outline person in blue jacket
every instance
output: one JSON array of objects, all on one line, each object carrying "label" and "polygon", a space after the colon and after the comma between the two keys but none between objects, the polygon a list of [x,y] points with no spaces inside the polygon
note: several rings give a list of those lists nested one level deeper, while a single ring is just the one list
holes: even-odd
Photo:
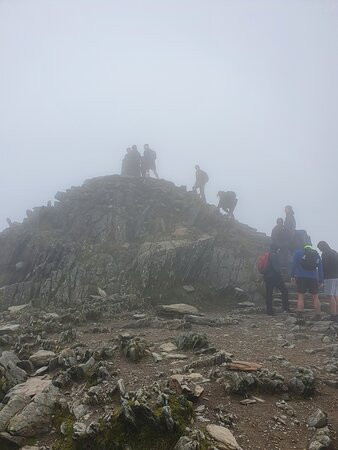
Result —
[{"label": "person in blue jacket", "polygon": [[297,310],[298,316],[302,317],[304,310],[304,295],[308,292],[312,295],[315,312],[315,319],[320,320],[321,314],[321,307],[319,297],[319,288],[323,281],[323,270],[321,257],[318,252],[311,247],[311,245],[305,245],[303,249],[298,249],[294,254],[291,272],[291,276],[297,287],[298,298],[297,301]]}]

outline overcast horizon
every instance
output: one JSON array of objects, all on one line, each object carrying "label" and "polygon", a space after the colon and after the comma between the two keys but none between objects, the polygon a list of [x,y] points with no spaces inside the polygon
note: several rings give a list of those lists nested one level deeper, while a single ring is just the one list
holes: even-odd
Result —
[{"label": "overcast horizon", "polygon": [[325,240],[338,250],[337,172],[338,166],[338,2],[330,0],[228,0],[113,1],[99,0],[0,0],[0,147],[2,166],[0,181],[0,231],[6,227],[6,218],[21,222],[27,210],[53,199],[56,192],[82,183],[85,179],[119,172],[126,147],[136,144],[141,151],[145,142],[157,151],[159,176],[190,189],[194,182],[194,165],[199,164],[210,176],[206,191],[208,202],[216,204],[218,190],[235,190],[239,200],[235,215],[238,220],[269,234],[278,217],[284,217],[284,206],[290,204],[294,207],[298,229],[306,229],[316,245],[319,240]]}]

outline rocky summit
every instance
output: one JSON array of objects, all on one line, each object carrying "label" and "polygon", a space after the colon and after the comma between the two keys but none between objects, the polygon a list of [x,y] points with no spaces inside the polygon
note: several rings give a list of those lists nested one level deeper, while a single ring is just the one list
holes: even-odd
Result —
[{"label": "rocky summit", "polygon": [[100,288],[108,295],[133,293],[153,297],[159,304],[164,299],[173,300],[173,293],[177,287],[186,286],[182,294],[187,292],[187,285],[201,286],[209,292],[239,286],[252,292],[255,288],[257,276],[254,270],[254,261],[264,245],[264,236],[247,226],[231,221],[226,221],[214,206],[203,204],[196,195],[165,181],[107,176],[86,181],[81,187],[73,187],[65,192],[57,192],[55,204],[27,211],[27,217],[22,224],[14,224],[0,234],[0,306],[5,307],[23,304],[32,301],[41,304],[55,303],[69,305],[88,296],[97,294]]},{"label": "rocky summit", "polygon": [[193,193],[166,181],[108,176],[87,181],[82,185],[57,194],[55,203],[29,211],[23,223],[14,223],[0,234],[0,450],[245,450],[336,449],[338,422],[338,325],[327,317],[317,323],[308,310],[301,322],[293,314],[283,314],[278,306],[280,299],[275,300],[277,314],[271,318],[264,313],[261,280],[254,263],[270,242],[266,236],[249,227],[222,215],[214,206],[205,204]]}]

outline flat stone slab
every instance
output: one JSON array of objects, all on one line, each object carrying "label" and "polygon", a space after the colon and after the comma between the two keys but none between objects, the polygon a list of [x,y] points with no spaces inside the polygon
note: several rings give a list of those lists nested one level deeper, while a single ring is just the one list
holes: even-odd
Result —
[{"label": "flat stone slab", "polygon": [[16,332],[21,328],[20,324],[10,324],[6,325],[0,326],[0,335],[11,334],[15,333]]},{"label": "flat stone slab", "polygon": [[193,315],[198,315],[200,314],[199,310],[195,307],[187,304],[182,303],[182,304],[160,305],[157,307],[158,312],[165,314],[172,315],[184,315],[188,314]]},{"label": "flat stone slab", "polygon": [[221,426],[211,424],[207,425],[206,429],[209,435],[217,442],[217,446],[222,449],[227,450],[242,450],[238,444],[235,438],[229,429]]},{"label": "flat stone slab", "polygon": [[164,343],[160,345],[160,350],[164,352],[169,353],[173,351],[177,351],[177,346],[174,344],[170,342],[166,343]]},{"label": "flat stone slab", "polygon": [[184,360],[188,359],[188,356],[184,354],[178,354],[170,353],[166,355],[166,358],[169,359]]},{"label": "flat stone slab", "polygon": [[6,395],[6,399],[14,397],[16,395],[23,397],[27,396],[32,397],[42,392],[46,388],[52,384],[52,380],[46,377],[32,377],[27,379],[24,383],[18,384],[11,389]]},{"label": "flat stone slab", "polygon": [[14,313],[19,312],[23,310],[29,306],[31,305],[27,304],[21,304],[23,305],[18,305],[10,306],[8,307],[8,311],[11,311],[9,312]]}]

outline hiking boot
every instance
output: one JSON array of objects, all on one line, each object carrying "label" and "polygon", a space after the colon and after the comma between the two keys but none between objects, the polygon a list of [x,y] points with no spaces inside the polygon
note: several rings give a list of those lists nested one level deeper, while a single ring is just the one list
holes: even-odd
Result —
[{"label": "hiking boot", "polygon": [[275,312],[273,311],[268,311],[265,313],[269,316],[275,316]]}]

